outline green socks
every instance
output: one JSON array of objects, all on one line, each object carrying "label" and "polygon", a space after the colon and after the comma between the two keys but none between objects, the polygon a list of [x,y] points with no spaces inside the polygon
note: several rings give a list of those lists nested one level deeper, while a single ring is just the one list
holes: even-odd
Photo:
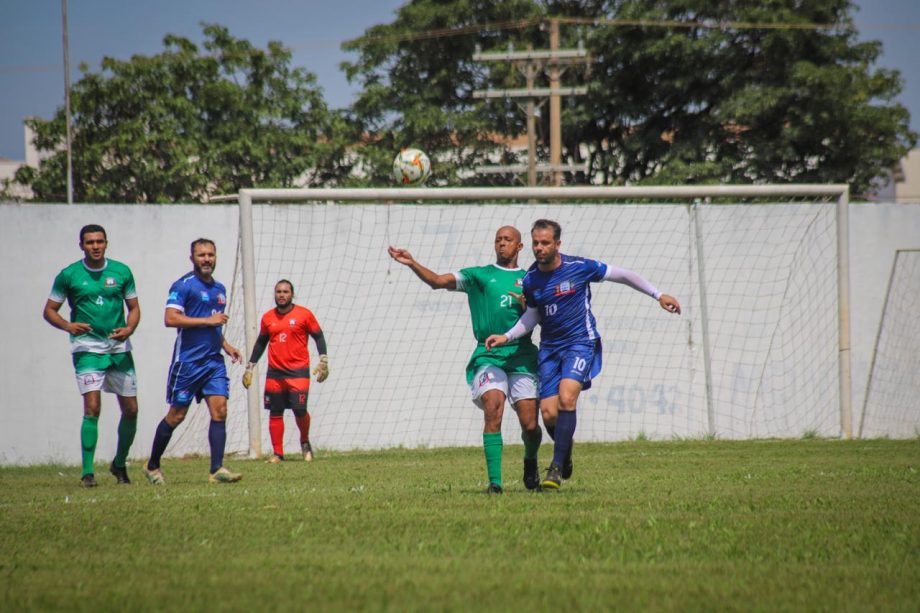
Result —
[{"label": "green socks", "polygon": [[81,430],[82,462],[82,477],[94,473],[93,467],[95,451],[98,439],[98,417],[84,416],[82,423]]},{"label": "green socks", "polygon": [[116,467],[121,468],[125,467],[128,454],[135,437],[137,428],[137,418],[128,420],[122,415],[118,427],[118,438],[116,454],[113,463]]},{"label": "green socks", "polygon": [[502,435],[499,431],[495,433],[483,433],[483,443],[489,482],[502,487],[501,469],[502,453],[503,446]]},{"label": "green socks", "polygon": [[528,436],[528,433],[523,431],[521,437],[524,444],[524,459],[526,460],[537,459],[539,450],[542,440],[542,429],[538,427],[534,432]]}]

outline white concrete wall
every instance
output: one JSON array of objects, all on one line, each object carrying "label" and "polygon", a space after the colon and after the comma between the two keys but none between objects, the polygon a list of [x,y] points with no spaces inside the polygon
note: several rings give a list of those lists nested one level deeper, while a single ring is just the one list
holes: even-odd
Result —
[{"label": "white concrete wall", "polygon": [[[81,256],[77,233],[82,224],[99,223],[109,230],[109,256],[129,264],[135,272],[143,316],[133,340],[139,377],[140,423],[132,457],[148,456],[154,429],[165,411],[164,386],[175,333],[162,325],[163,305],[169,284],[189,269],[188,244],[201,235],[215,240],[218,247],[217,277],[230,288],[235,264],[238,219],[235,205],[143,205],[0,205],[0,259],[3,263],[0,317],[3,327],[0,369],[6,385],[0,386],[0,464],[55,462],[74,464],[79,461],[79,427],[82,411],[72,371],[66,334],[49,326],[40,316],[55,273]],[[319,411],[314,423],[320,441],[330,447],[341,447],[330,436],[352,437],[359,427],[366,436],[394,433],[400,444],[437,444],[441,439],[475,445],[480,417],[468,404],[461,381],[443,381],[442,406],[404,404],[403,413],[370,420],[380,388],[350,393],[364,406],[329,406],[336,385],[358,389],[368,352],[385,344],[356,329],[363,342],[345,344],[351,326],[365,326],[333,311],[348,300],[371,302],[391,299],[387,295],[419,289],[414,275],[377,254],[390,241],[412,247],[447,224],[450,208],[434,211],[425,228],[382,234],[379,227],[398,222],[402,213],[361,213],[361,207],[329,207],[329,225],[311,228],[310,221],[288,250],[324,240],[331,258],[353,257],[355,248],[370,249],[363,262],[355,260],[343,268],[351,276],[365,270],[387,277],[377,296],[363,292],[351,298],[340,294],[345,286],[325,285],[313,276],[323,263],[311,259],[296,282],[307,306],[315,306],[330,343],[334,375],[317,396]],[[854,423],[858,423],[887,281],[896,248],[920,248],[920,205],[859,205],[851,205],[851,307]],[[437,367],[460,376],[470,340],[463,297],[430,293],[411,300],[411,310],[401,313],[412,321],[444,316],[460,321],[448,334],[422,339],[433,358],[451,362]],[[586,401],[589,408],[608,406],[617,388],[623,388],[616,359],[631,368],[630,343],[613,343],[615,320],[603,320],[608,344],[603,377]],[[489,257],[489,244],[461,246],[439,243],[436,236],[424,263],[454,267]],[[105,460],[114,453],[118,408],[113,397],[104,393],[98,457]],[[512,221],[524,229],[537,214],[575,215],[575,209],[520,207]],[[440,412],[463,414],[457,432],[434,436],[423,431],[439,419]],[[204,427],[189,420],[170,450],[182,454],[186,436],[204,440]],[[680,434],[700,433],[702,419],[696,406],[675,429]],[[596,290],[596,308],[624,308],[613,300],[614,290],[606,287]],[[654,241],[649,241],[651,251],[635,262],[620,262],[647,274],[655,249]],[[564,245],[576,253],[600,257],[604,254],[584,253],[578,234],[564,235]],[[699,369],[699,346],[685,348],[684,364]],[[699,401],[700,371],[688,382],[688,396]],[[476,226],[477,235],[465,234],[464,240],[474,241],[496,222],[490,218]],[[697,329],[693,313],[698,296],[689,296],[687,323]],[[356,242],[340,251],[336,241],[351,231]],[[514,441],[514,417],[506,414],[506,440]],[[585,415],[579,430],[589,435],[594,416]],[[260,309],[271,305],[263,287],[257,298]],[[413,395],[386,391],[393,403]],[[665,278],[674,293],[691,291]],[[372,387],[388,382],[384,372],[372,380]],[[598,241],[604,241],[605,228],[598,228]],[[532,261],[526,249],[522,264]],[[241,392],[234,380],[231,394]],[[792,437],[802,432],[782,430]],[[484,215],[486,206],[473,211]],[[635,300],[641,310],[648,306]]]},{"label": "white concrete wall", "polygon": [[[0,464],[48,462],[79,463],[79,431],[83,408],[73,373],[67,334],[48,325],[41,316],[54,277],[64,266],[81,258],[78,233],[83,224],[97,223],[106,228],[109,240],[108,256],[126,263],[134,270],[142,313],[141,323],[132,341],[139,378],[140,423],[132,455],[148,455],[153,431],[165,412],[165,383],[175,332],[163,327],[163,308],[170,283],[192,268],[188,258],[190,241],[202,236],[215,240],[218,250],[216,277],[229,285],[234,269],[237,240],[238,213],[234,205],[149,206],[145,205],[0,205],[0,259],[3,263],[0,315],[3,330],[0,369],[7,383],[0,388]],[[113,456],[119,410],[114,395],[103,394],[98,457],[104,459]]]}]

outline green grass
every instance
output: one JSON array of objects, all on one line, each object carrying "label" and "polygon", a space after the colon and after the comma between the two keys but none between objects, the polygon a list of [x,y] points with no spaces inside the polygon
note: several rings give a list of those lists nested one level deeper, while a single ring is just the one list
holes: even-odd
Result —
[{"label": "green grass", "polygon": [[[165,460],[166,487],[149,487],[137,465],[128,468],[136,483],[119,487],[100,465],[100,488],[81,490],[77,467],[0,468],[0,610],[341,610],[346,609],[403,610],[852,610],[917,611],[920,593],[920,440],[833,441],[812,438],[786,441],[648,441],[576,446],[574,476],[559,492],[536,494],[523,490],[519,446],[505,447],[505,495],[487,496],[481,448],[319,454],[312,464],[291,460],[279,466],[232,459],[227,465],[246,474],[239,485],[207,485],[207,459]],[[541,463],[545,464],[552,449],[544,444]]]}]

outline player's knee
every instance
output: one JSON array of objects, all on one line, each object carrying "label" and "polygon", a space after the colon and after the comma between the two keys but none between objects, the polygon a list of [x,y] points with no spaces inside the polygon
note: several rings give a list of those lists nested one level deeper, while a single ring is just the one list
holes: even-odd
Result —
[{"label": "player's knee", "polygon": [[[269,416],[275,418],[279,417],[283,417],[284,411],[284,409],[274,409],[274,408],[269,410]],[[297,414],[295,410],[295,415]]]},{"label": "player's knee", "polygon": [[301,418],[305,417],[307,413],[307,409],[293,409],[293,413],[296,418]]},{"label": "player's knee", "polygon": [[101,410],[101,401],[99,395],[90,394],[86,394],[83,398],[84,415],[88,417],[99,417]]},{"label": "player's knee", "polygon": [[187,414],[187,407],[183,410],[175,407],[171,407],[165,419],[165,420],[170,426],[174,428],[183,422]]}]

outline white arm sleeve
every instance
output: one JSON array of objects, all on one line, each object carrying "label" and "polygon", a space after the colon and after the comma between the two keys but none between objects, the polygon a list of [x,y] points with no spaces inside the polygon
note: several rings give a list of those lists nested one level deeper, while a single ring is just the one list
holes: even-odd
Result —
[{"label": "white arm sleeve", "polygon": [[608,265],[604,280],[624,284],[657,300],[661,297],[661,292],[650,283],[638,274],[632,271],[619,267]]},{"label": "white arm sleeve", "polygon": [[528,307],[513,327],[508,331],[505,334],[509,341],[519,338],[532,331],[540,321],[538,310],[533,307]]}]

